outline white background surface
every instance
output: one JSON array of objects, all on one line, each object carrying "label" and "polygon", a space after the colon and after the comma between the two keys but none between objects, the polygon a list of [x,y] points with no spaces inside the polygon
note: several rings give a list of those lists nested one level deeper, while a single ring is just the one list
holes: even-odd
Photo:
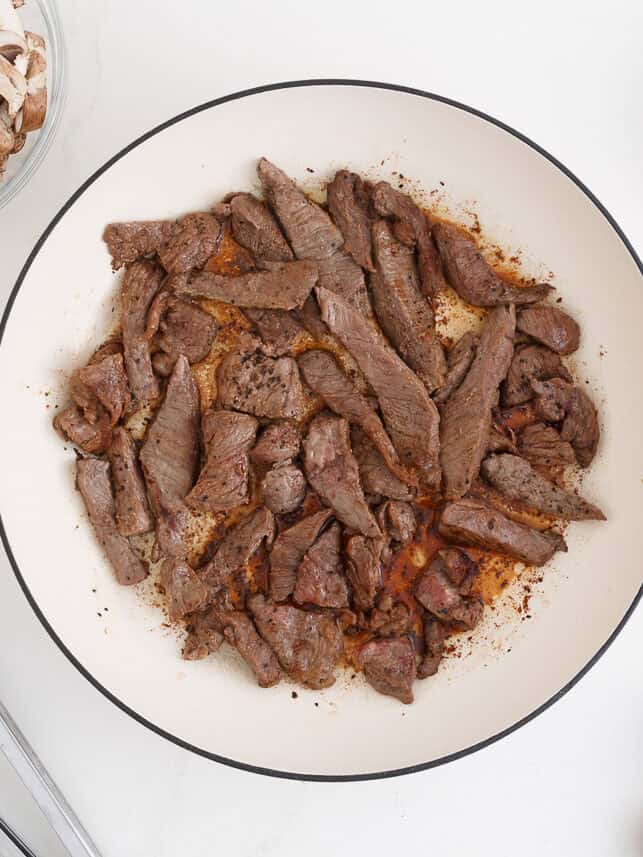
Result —
[{"label": "white background surface", "polygon": [[[446,767],[400,779],[360,784],[311,784],[272,780],[228,769],[180,750],[129,719],[93,689],[54,646],[30,610],[3,555],[0,561],[0,694],[107,857],[177,857],[181,854],[282,857],[355,852],[383,855],[415,845],[447,857],[467,854],[572,857],[640,857],[643,853],[643,697],[640,658],[643,647],[643,614],[640,609],[605,656],[572,692],[543,715],[498,744]],[[4,301],[32,245],[60,205],[93,170],[140,133],[196,103],[256,84],[307,77],[352,77],[397,82],[431,90],[483,109],[529,135],[569,166],[602,200],[640,252],[643,245],[641,154],[643,150],[643,114],[641,110],[643,8],[639,2],[573,2],[441,4],[327,2],[320,6],[297,2],[215,4],[206,0],[176,3],[147,0],[60,0],[69,55],[68,104],[59,136],[42,168],[18,199],[0,213],[0,299]],[[0,811],[29,841],[39,857],[63,854],[7,765],[0,758]],[[0,839],[0,857],[16,853]],[[595,573],[618,574],[615,567]]]}]

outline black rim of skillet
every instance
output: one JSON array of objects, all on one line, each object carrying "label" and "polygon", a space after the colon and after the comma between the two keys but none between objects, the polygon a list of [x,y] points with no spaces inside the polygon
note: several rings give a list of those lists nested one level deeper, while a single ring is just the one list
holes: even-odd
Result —
[{"label": "black rim of skillet", "polygon": [[[213,753],[192,744],[164,730],[133,710],[94,678],[63,643],[38,606],[20,570],[11,548],[3,522],[0,515],[0,535],[13,570],[24,595],[48,634],[67,658],[86,679],[109,700],[139,723],[178,746],[204,757],[237,769],[269,776],[304,781],[330,782],[374,780],[422,771],[454,761],[487,747],[531,721],[564,696],[593,667],[619,634],[634,611],[643,594],[643,584],[622,618],[610,636],[579,672],[555,694],[529,714],[505,729],[471,746],[431,761],[396,769],[361,774],[333,775],[308,774],[274,769],[248,764]],[[0,344],[16,297],[36,256],[55,227],[70,208],[94,182],[114,164],[145,141],[184,119],[217,106],[246,97],[284,89],[324,86],[349,86],[379,89],[413,95],[448,105],[478,117],[505,131],[532,148],[571,180],[586,196],[602,214],[620,238],[643,275],[643,265],[632,245],[610,213],[589,189],[566,167],[553,156],[525,135],[486,113],[444,96],[401,85],[370,81],[343,79],[312,79],[271,84],[248,89],[209,101],[192,108],[162,123],[133,141],[96,170],[72,195],[53,218],[36,243],[20,273],[11,293],[0,323]]]}]

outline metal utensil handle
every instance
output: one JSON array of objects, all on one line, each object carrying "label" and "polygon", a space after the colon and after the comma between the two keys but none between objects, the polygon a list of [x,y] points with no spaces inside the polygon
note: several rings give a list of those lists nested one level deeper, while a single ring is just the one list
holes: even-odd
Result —
[{"label": "metal utensil handle", "polygon": [[0,747],[33,797],[71,857],[100,857],[100,853],[58,787],[53,781],[37,756],[4,706],[0,703]]}]

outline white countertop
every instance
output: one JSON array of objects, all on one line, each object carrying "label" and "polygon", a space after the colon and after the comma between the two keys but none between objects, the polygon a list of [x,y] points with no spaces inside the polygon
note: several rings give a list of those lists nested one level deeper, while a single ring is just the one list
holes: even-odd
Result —
[{"label": "white countertop", "polygon": [[[531,857],[639,857],[643,852],[643,687],[640,659],[643,648],[643,611],[639,609],[607,653],[574,690],[538,718],[495,745],[447,766],[398,779],[353,784],[312,784],[270,779],[226,768],[177,748],[127,717],[100,695],[72,666],[50,640],[23,597],[4,554],[0,559],[0,695],[107,857],[177,857],[181,854],[282,857],[303,853],[310,857],[351,852],[385,855],[416,844],[446,857],[468,854]],[[639,0],[518,3],[513,0],[471,4],[340,2],[329,0],[320,6],[293,0],[268,3],[148,0],[59,0],[68,47],[68,102],[58,139],[40,171],[18,198],[0,213],[0,303],[4,303],[25,259],[46,224],[75,188],[116,151],[152,126],[200,102],[258,84],[313,77],[347,77],[404,83],[448,96],[482,109],[525,133],[569,166],[606,205],[640,253],[643,248],[643,171],[642,54],[640,44],[643,11]],[[6,763],[0,756],[0,813],[30,842],[38,857],[58,857],[64,853]],[[17,854],[0,836],[0,857]]]}]

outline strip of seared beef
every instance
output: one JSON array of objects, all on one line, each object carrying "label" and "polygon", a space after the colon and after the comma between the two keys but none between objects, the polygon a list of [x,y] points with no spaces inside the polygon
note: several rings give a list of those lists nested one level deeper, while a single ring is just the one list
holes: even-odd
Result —
[{"label": "strip of seared beef", "polygon": [[328,207],[333,218],[344,238],[344,247],[351,255],[357,264],[370,271],[375,270],[372,258],[370,224],[368,212],[369,203],[367,186],[359,176],[346,170],[339,170],[328,187],[327,194]]},{"label": "strip of seared beef", "polygon": [[335,682],[334,669],[343,651],[343,637],[334,617],[327,613],[312,613],[287,605],[273,604],[259,593],[248,598],[248,604],[259,632],[275,653],[282,667],[292,678],[313,689],[318,689],[331,686]]},{"label": "strip of seared beef", "polygon": [[557,354],[542,345],[524,345],[516,349],[503,386],[503,406],[512,407],[530,400],[534,397],[535,393],[532,385],[532,381],[548,380],[552,378],[561,378],[567,381],[571,381],[572,377]]},{"label": "strip of seared beef", "polygon": [[318,286],[325,288],[336,294],[366,317],[371,318],[373,313],[368,294],[364,272],[351,257],[343,251],[338,251],[330,257],[319,261],[319,275]]},{"label": "strip of seared beef", "polygon": [[288,356],[275,359],[259,354],[242,354],[233,352],[224,357],[217,370],[218,394],[218,402],[220,406],[250,413],[260,417],[279,419],[288,418],[301,419],[304,409],[304,395],[296,361]]},{"label": "strip of seared beef", "polygon": [[276,220],[267,206],[251,194],[247,193],[238,193],[230,200],[232,232],[236,241],[251,252],[255,259],[262,261],[286,262],[294,260],[294,255],[283,235]]},{"label": "strip of seared beef", "polygon": [[347,526],[368,536],[375,537],[381,534],[364,496],[360,482],[358,465],[350,447],[349,423],[342,418],[321,414],[312,421],[303,444],[305,473],[309,483],[327,505],[333,509],[337,517]]},{"label": "strip of seared beef", "polygon": [[144,257],[152,255],[169,239],[175,227],[175,222],[167,220],[158,220],[154,221],[142,221],[115,223],[110,224],[104,229],[103,237],[112,261],[112,270],[117,270],[126,265]]},{"label": "strip of seared beef", "polygon": [[390,500],[381,505],[377,512],[377,520],[383,533],[387,534],[390,538],[405,545],[412,540],[417,528],[417,522],[412,505],[403,501],[395,500]]},{"label": "strip of seared beef", "polygon": [[397,222],[396,236],[399,240],[417,248],[419,269],[424,293],[429,297],[435,297],[445,286],[440,257],[431,237],[431,228],[428,218],[409,196],[393,188],[387,182],[379,182],[374,188],[372,196],[373,205],[381,216],[395,218]]},{"label": "strip of seared beef", "polygon": [[179,293],[195,297],[220,300],[240,307],[289,310],[302,306],[318,279],[318,267],[315,262],[306,261],[272,262],[268,270],[254,271],[236,276],[221,275],[205,270],[194,275],[178,289]]},{"label": "strip of seared beef", "polygon": [[540,566],[549,560],[557,550],[567,550],[563,537],[554,533],[542,533],[515,522],[481,500],[465,498],[458,501],[447,504],[442,513],[439,526],[440,533],[447,539],[477,545],[490,550],[510,555],[529,564]]},{"label": "strip of seared beef", "polygon": [[284,462],[296,457],[299,453],[301,442],[300,430],[296,423],[284,420],[272,423],[264,429],[251,453],[251,457],[256,463],[272,465]]},{"label": "strip of seared beef", "polygon": [[262,506],[228,528],[217,548],[213,558],[200,572],[202,579],[216,591],[224,590],[232,575],[243,567],[264,542],[268,545],[272,544],[275,532],[275,518],[269,510]]},{"label": "strip of seared beef", "polygon": [[208,587],[184,559],[178,558],[166,558],[163,563],[161,570],[160,583],[168,599],[168,613],[170,621],[176,621],[182,618],[187,614],[199,609],[207,603],[209,594]]},{"label": "strip of seared beef", "polygon": [[298,568],[293,600],[300,604],[314,604],[320,607],[333,608],[348,608],[348,588],[342,571],[341,556],[341,529],[338,523],[334,523],[321,534],[305,554]]},{"label": "strip of seared beef", "polygon": [[481,619],[484,607],[480,599],[473,597],[463,596],[458,585],[452,580],[444,557],[439,552],[427,568],[418,579],[415,588],[415,596],[425,609],[441,621],[452,623],[469,630],[475,627]]},{"label": "strip of seared beef", "polygon": [[423,658],[417,669],[417,677],[423,679],[435,674],[443,657],[444,643],[448,630],[447,626],[438,620],[427,614],[424,619],[424,643],[425,649]]},{"label": "strip of seared beef", "polygon": [[372,496],[382,496],[399,500],[407,500],[412,498],[414,493],[407,483],[396,477],[387,466],[385,461],[368,436],[356,426],[352,426],[351,439],[353,453],[358,463],[361,484],[365,493]]},{"label": "strip of seared beef", "polygon": [[138,461],[136,446],[132,436],[123,428],[119,427],[114,429],[108,451],[114,490],[115,510],[119,532],[126,537],[149,532],[153,527],[145,488]]},{"label": "strip of seared beef", "polygon": [[573,448],[569,442],[562,439],[558,431],[552,426],[548,426],[543,423],[535,423],[524,428],[518,435],[518,450],[522,456],[528,460],[535,468],[547,471],[556,471],[576,462],[576,458]]},{"label": "strip of seared beef", "polygon": [[102,418],[93,424],[87,420],[76,403],[72,402],[54,417],[53,423],[56,430],[65,438],[88,453],[93,454],[103,453],[108,447],[111,439],[111,426],[108,416],[105,412]]},{"label": "strip of seared beef", "polygon": [[185,355],[191,364],[201,361],[208,355],[217,332],[218,327],[214,318],[195,304],[169,295],[167,301],[165,314],[159,321],[159,331],[155,338],[155,343],[161,351],[153,357],[153,364],[156,371],[165,377],[170,374],[176,360],[180,354]]},{"label": "strip of seared beef", "polygon": [[401,465],[396,451],[387,434],[377,413],[341,368],[334,357],[328,351],[313,349],[298,356],[298,365],[308,386],[316,393],[322,397],[327,405],[338,414],[361,428],[371,439],[386,462],[387,466],[399,479],[412,484],[416,484],[416,477],[406,468]]},{"label": "strip of seared beef", "polygon": [[252,321],[260,336],[265,346],[265,351],[271,356],[280,356],[291,353],[301,336],[306,330],[292,312],[283,310],[261,309],[246,309],[245,314]]},{"label": "strip of seared beef", "polygon": [[164,272],[158,266],[146,261],[137,261],[130,265],[124,275],[121,287],[121,314],[122,334],[125,364],[130,389],[137,409],[146,405],[159,397],[159,385],[152,368],[150,353],[150,344],[146,334],[147,314],[155,295],[161,286]]},{"label": "strip of seared beef", "polygon": [[570,442],[580,465],[587,468],[594,458],[600,437],[600,431],[597,412],[591,400],[583,390],[560,379],[556,378],[548,381],[531,383],[537,395],[535,403],[536,414],[541,419],[554,422],[562,421],[560,435],[562,440]]},{"label": "strip of seared beef", "polygon": [[193,485],[199,457],[199,396],[197,387],[188,362],[184,356],[180,356],[177,360],[167,386],[165,397],[150,426],[140,454],[140,459],[147,486],[148,496],[156,518],[156,536],[158,549],[166,556],[181,557],[186,555],[185,531],[190,516],[185,505],[185,498]]},{"label": "strip of seared beef", "polygon": [[436,223],[433,227],[432,233],[437,245],[448,281],[458,295],[470,304],[489,307],[501,304],[527,304],[540,301],[552,291],[552,287],[546,284],[541,284],[525,287],[518,287],[502,279],[484,259],[474,240],[463,230],[456,226],[446,223]]},{"label": "strip of seared beef", "polygon": [[497,403],[498,389],[507,372],[512,358],[515,321],[515,310],[513,306],[499,306],[489,313],[483,326],[475,358],[463,382],[443,407],[440,429],[440,457],[444,479],[444,495],[449,499],[457,499],[465,494],[478,473],[481,461],[486,451],[491,424],[492,408]]},{"label": "strip of seared beef", "polygon": [[276,685],[281,680],[281,671],[278,660],[270,647],[259,635],[252,620],[244,613],[240,611],[232,611],[221,614],[224,635],[229,644],[235,647],[256,676],[259,686],[265,688]]},{"label": "strip of seared beef", "polygon": [[275,467],[266,473],[261,484],[261,488],[264,504],[276,514],[285,514],[293,511],[300,506],[304,499],[306,492],[306,481],[303,474],[299,468],[292,464],[285,463]]},{"label": "strip of seared beef", "polygon": [[478,336],[471,332],[466,332],[447,354],[447,371],[444,382],[434,394],[432,399],[439,404],[443,404],[458,388],[466,376],[474,360],[479,340]]},{"label": "strip of seared beef", "polygon": [[76,460],[76,485],[82,497],[97,538],[114,570],[117,581],[124,586],[139,583],[148,575],[147,567],[134,552],[126,538],[119,533],[116,521],[114,500],[110,478],[110,462],[89,458]]},{"label": "strip of seared beef", "polygon": [[326,289],[317,289],[323,319],[353,357],[377,395],[386,427],[403,463],[414,464],[421,469],[428,485],[438,486],[440,478],[439,451],[439,414],[424,385],[382,338],[370,323],[338,297]]},{"label": "strip of seared beef", "polygon": [[85,418],[94,424],[100,420],[102,407],[108,413],[110,425],[115,426],[129,407],[130,395],[122,352],[107,355],[99,359],[92,358],[88,364],[74,373],[71,383],[72,396],[84,413]]},{"label": "strip of seared beef", "polygon": [[332,515],[330,509],[324,509],[306,517],[288,529],[280,533],[276,539],[270,554],[270,596],[275,601],[283,601],[293,592],[296,582],[297,570],[301,561],[308,550],[315,541],[321,530]]},{"label": "strip of seared beef", "polygon": [[252,416],[224,410],[210,410],[203,416],[202,423],[203,444],[206,452],[206,459],[196,484],[186,498],[187,506],[204,511],[222,511],[231,509],[248,502],[249,492],[249,466],[248,453],[254,444],[259,422]]},{"label": "strip of seared beef", "polygon": [[360,535],[354,535],[349,538],[345,550],[347,558],[346,572],[352,591],[352,601],[359,610],[370,610],[374,605],[375,597],[382,585],[382,575],[381,556],[385,541],[382,537],[373,539]]},{"label": "strip of seared beef", "polygon": [[188,627],[188,634],[186,638],[182,654],[183,658],[187,660],[200,660],[217,651],[223,642],[223,636],[221,624],[219,620],[219,611],[213,607],[206,611],[194,613],[189,618]]},{"label": "strip of seared beef", "polygon": [[557,353],[564,355],[570,354],[578,349],[580,338],[580,328],[576,321],[557,307],[549,306],[540,306],[536,307],[529,307],[520,311],[517,316],[516,326],[518,330],[532,337]]},{"label": "strip of seared beef", "polygon": [[361,648],[358,659],[367,681],[380,693],[392,696],[404,703],[409,704],[413,702],[412,684],[416,677],[416,666],[415,653],[409,638],[372,639]]},{"label": "strip of seared beef", "polygon": [[500,432],[492,426],[488,438],[486,450],[487,454],[497,452],[507,452],[516,453],[517,449],[515,444],[511,437]]},{"label": "strip of seared beef", "polygon": [[377,269],[370,279],[376,314],[382,329],[403,359],[417,374],[431,393],[445,381],[446,363],[442,347],[435,333],[433,313],[426,299],[421,295],[413,251],[395,239],[386,221],[380,220],[373,224],[372,233]]}]

